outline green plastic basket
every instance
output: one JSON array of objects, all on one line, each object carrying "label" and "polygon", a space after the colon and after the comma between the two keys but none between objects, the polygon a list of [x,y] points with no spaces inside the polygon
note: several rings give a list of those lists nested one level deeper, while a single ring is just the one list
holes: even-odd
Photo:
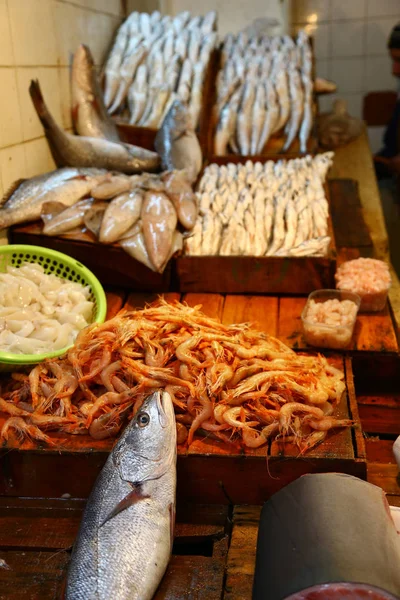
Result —
[{"label": "green plastic basket", "polygon": [[[91,323],[103,323],[106,317],[107,303],[104,291],[100,283],[93,273],[79,262],[63,253],[42,247],[26,245],[6,245],[0,247],[0,272],[6,272],[8,266],[19,267],[25,262],[41,264],[46,273],[51,273],[61,278],[77,282],[89,287],[91,292],[89,298],[94,304]],[[0,372],[15,370],[25,365],[33,365],[48,359],[63,355],[72,345],[59,350],[42,354],[16,354],[0,351]]]}]

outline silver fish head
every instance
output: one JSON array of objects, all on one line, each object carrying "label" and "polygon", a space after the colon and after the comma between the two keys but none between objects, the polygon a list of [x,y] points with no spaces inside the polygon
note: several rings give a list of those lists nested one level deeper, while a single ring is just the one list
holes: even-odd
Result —
[{"label": "silver fish head", "polygon": [[174,410],[171,397],[166,391],[156,391],[144,400],[143,404],[124,432],[113,452],[113,461],[123,480],[133,482],[143,482],[160,478],[176,461],[176,430]]}]

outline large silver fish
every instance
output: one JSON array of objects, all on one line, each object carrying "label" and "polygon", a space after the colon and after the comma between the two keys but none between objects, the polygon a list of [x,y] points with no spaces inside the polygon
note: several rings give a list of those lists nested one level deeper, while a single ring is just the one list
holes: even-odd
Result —
[{"label": "large silver fish", "polygon": [[66,208],[74,204],[89,193],[91,189],[106,177],[106,172],[98,169],[82,169],[66,168],[47,173],[22,182],[9,197],[0,210],[0,229],[16,224],[39,219],[42,213],[42,208],[45,203],[52,202],[62,203]]},{"label": "large silver fish", "polygon": [[128,173],[135,173],[145,171],[158,171],[160,164],[160,157],[155,153],[139,147],[123,143],[116,143],[100,138],[75,136],[67,133],[59,127],[48,110],[43,98],[38,81],[32,81],[29,90],[35,108],[43,127],[55,160],[58,166],[66,166],[87,167],[92,166]]},{"label": "large silver fish", "polygon": [[138,413],[127,427],[111,453],[97,481],[86,506],[70,563],[65,596],[68,600],[151,600],[166,570],[172,549],[175,503],[176,477],[176,427],[172,400],[168,393],[157,391],[146,399]]},{"label": "large silver fish", "polygon": [[81,44],[75,53],[72,66],[72,82],[71,86],[72,94],[72,116],[75,128],[78,134],[83,136],[104,138],[116,142],[120,141],[116,126],[109,116],[105,107],[96,72],[92,55],[88,47]]},{"label": "large silver fish", "polygon": [[158,132],[155,139],[155,148],[161,157],[162,165],[165,170],[185,170],[190,182],[194,182],[202,167],[202,154],[199,142],[195,133],[189,109],[177,98],[166,115],[161,127]]}]

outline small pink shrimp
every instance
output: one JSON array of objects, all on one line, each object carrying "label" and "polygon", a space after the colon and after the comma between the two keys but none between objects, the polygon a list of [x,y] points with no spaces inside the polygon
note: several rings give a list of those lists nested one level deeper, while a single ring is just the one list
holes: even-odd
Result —
[{"label": "small pink shrimp", "polygon": [[329,416],[324,416],[322,419],[307,418],[307,424],[313,429],[319,431],[328,431],[334,428],[350,427],[354,425],[354,421],[346,419],[337,419],[333,417]]},{"label": "small pink shrimp", "polygon": [[100,375],[101,381],[104,386],[108,391],[113,392],[115,391],[114,386],[111,380],[117,372],[121,370],[121,361],[116,361],[111,363],[101,371]]},{"label": "small pink shrimp", "polygon": [[307,436],[305,440],[300,441],[299,446],[300,444],[301,455],[308,451],[312,448],[324,441],[327,435],[327,431],[315,431]]},{"label": "small pink shrimp", "polygon": [[311,406],[296,402],[291,402],[283,405],[280,411],[279,418],[281,432],[285,435],[288,433],[290,426],[291,418],[295,412],[301,412],[308,413],[316,417],[322,418],[324,415],[323,411],[319,407]]},{"label": "small pink shrimp", "polygon": [[271,436],[279,431],[279,423],[275,422],[263,428],[261,432],[255,430],[250,427],[245,427],[242,431],[242,437],[244,444],[248,447],[253,448],[257,448],[261,446],[266,443]]},{"label": "small pink shrimp", "polygon": [[93,378],[97,375],[101,373],[109,364],[111,360],[111,352],[109,348],[105,348],[101,357],[92,363],[91,370],[86,374],[79,378],[79,383],[85,382]]},{"label": "small pink shrimp", "polygon": [[[110,405],[122,404],[130,400],[133,401],[137,397],[138,388],[134,387],[122,393],[108,392],[99,397],[89,410],[85,424],[87,428],[89,428],[95,415],[103,408]],[[81,411],[82,413],[82,406]]]},{"label": "small pink shrimp", "polygon": [[10,417],[4,424],[0,433],[0,437],[6,441],[10,440],[9,439],[9,429],[14,429],[16,433],[18,438],[21,439],[25,436],[33,440],[34,439],[45,442],[50,445],[54,445],[55,443],[50,437],[45,434],[35,425],[26,423],[23,418],[19,417]]},{"label": "small pink shrimp", "polygon": [[199,401],[202,406],[202,408],[198,415],[196,416],[191,425],[188,436],[188,445],[192,444],[194,434],[198,428],[202,426],[202,423],[206,421],[213,416],[213,404],[205,392],[203,392],[198,394]]},{"label": "small pink shrimp", "polygon": [[241,407],[234,407],[230,408],[223,413],[223,418],[225,422],[234,428],[242,428],[255,426],[260,423],[257,421],[251,421],[247,422],[238,420],[239,415],[246,417],[252,414],[246,410]]}]

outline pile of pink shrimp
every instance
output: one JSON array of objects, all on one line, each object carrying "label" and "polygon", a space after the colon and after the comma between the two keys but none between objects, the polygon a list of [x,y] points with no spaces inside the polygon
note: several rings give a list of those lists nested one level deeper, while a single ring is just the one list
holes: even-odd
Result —
[{"label": "pile of pink shrimp", "polygon": [[74,346],[65,357],[44,362],[34,367],[29,374],[14,373],[0,393],[0,411],[8,416],[0,435],[3,440],[28,437],[51,444],[55,441],[45,433],[50,430],[73,434],[88,434],[97,439],[116,436],[124,423],[135,414],[146,396],[162,387],[171,394],[175,408],[179,443],[191,444],[196,433],[251,448],[257,448],[278,437],[285,442],[295,442],[302,453],[322,441],[330,429],[354,425],[352,421],[333,418],[333,412],[345,388],[342,373],[321,356],[304,356],[297,354],[280,341],[245,324],[227,326],[203,314],[198,306],[193,308],[178,302],[171,304],[162,299],[144,309],[123,313],[103,324],[94,324],[81,331]]}]

